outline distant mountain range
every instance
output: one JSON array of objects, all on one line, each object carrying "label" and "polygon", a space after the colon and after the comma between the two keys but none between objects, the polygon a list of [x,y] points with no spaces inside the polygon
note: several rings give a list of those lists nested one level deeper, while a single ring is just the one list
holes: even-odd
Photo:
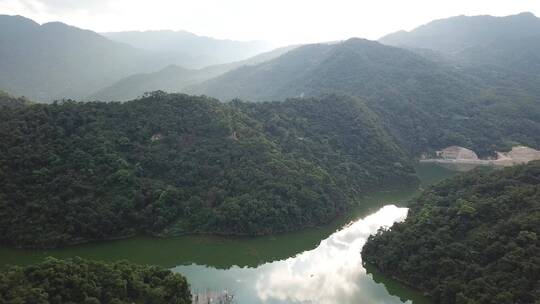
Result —
[{"label": "distant mountain range", "polygon": [[[50,102],[55,99],[68,98],[84,99],[95,92],[125,77],[139,73],[154,72],[176,63],[197,67],[207,64],[225,63],[246,58],[264,50],[268,50],[268,45],[261,42],[237,42],[207,38],[183,32],[107,33],[109,37],[135,45],[114,41],[94,32],[81,29],[57,22],[46,23],[42,25],[22,16],[0,15],[0,89],[7,91],[14,95],[24,95],[36,101]],[[155,41],[155,49],[148,45]],[[216,55],[209,56],[210,50]]]},{"label": "distant mountain range", "polygon": [[[331,92],[343,92],[370,98],[375,92],[387,94],[392,91],[404,96],[404,86],[403,79],[432,80],[444,86],[440,80],[474,76],[476,82],[492,81],[499,85],[526,87],[532,90],[538,85],[537,77],[525,76],[540,70],[540,33],[540,20],[528,12],[514,16],[502,17],[481,16],[469,17],[462,16],[434,21],[410,32],[400,32],[383,37],[380,42],[401,47],[397,49],[390,49],[371,41],[363,40],[364,48],[360,47],[360,40],[351,40],[341,43],[315,44],[289,52],[281,52],[276,56],[266,57],[273,60],[234,64],[217,66],[201,70],[191,71],[176,67],[170,67],[158,72],[126,78],[94,94],[94,99],[115,100],[128,100],[148,91],[159,89],[171,92],[184,92],[209,95],[226,100],[239,97],[248,100],[279,100],[289,97],[311,96]],[[422,87],[416,87],[409,95],[415,96],[421,93]],[[462,80],[460,86],[469,87],[467,80]],[[402,52],[404,48],[422,56],[416,56],[410,52]],[[430,85],[428,80],[422,86]]]},{"label": "distant mountain range", "polygon": [[5,90],[15,95],[23,95],[38,101],[49,101],[53,99],[66,97],[80,98],[117,79],[139,71],[148,71],[156,68],[154,62],[150,61],[145,52],[123,44],[114,42],[96,33],[80,29],[56,22],[41,25],[29,19],[19,16],[12,16],[0,15],[0,88]]},{"label": "distant mountain range", "polygon": [[[505,150],[517,143],[540,148],[540,39],[540,19],[529,13],[505,17],[478,16],[474,17],[455,17],[431,22],[412,31],[395,33],[384,37],[378,42],[355,38],[340,42],[288,47],[265,53],[246,60],[195,69],[171,63],[180,58],[192,58],[190,54],[176,58],[164,54],[181,50],[182,45],[194,45],[190,52],[206,53],[205,42],[216,47],[214,53],[222,60],[245,57],[262,43],[248,42],[244,51],[232,54],[238,43],[205,38],[182,32],[109,33],[108,37],[125,42],[114,41],[98,34],[57,23],[41,25],[23,17],[1,16],[0,22],[0,88],[14,95],[24,95],[40,102],[66,97],[85,100],[122,101],[136,98],[145,92],[158,90],[208,95],[225,101],[237,98],[253,101],[282,100],[292,97],[305,97],[335,93],[361,97],[403,149],[413,155],[455,144],[470,148],[485,156],[496,150]],[[216,45],[223,45],[222,53]]]},{"label": "distant mountain range", "polygon": [[476,66],[487,65],[496,66],[519,72],[529,72],[538,73],[540,66],[540,28],[540,19],[530,13],[523,13],[504,17],[482,16],[460,16],[433,21],[408,32],[402,31],[387,35],[381,38],[379,42],[393,46],[410,49],[423,55],[427,55],[433,59],[438,56],[439,61],[442,57],[453,64],[468,66]]},{"label": "distant mountain range", "polygon": [[276,49],[272,51],[263,53],[245,60],[224,64],[210,66],[199,69],[187,69],[177,65],[170,65],[156,72],[131,75],[116,82],[111,85],[100,90],[90,96],[90,99],[95,100],[109,101],[113,100],[118,101],[125,101],[133,99],[140,96],[144,93],[159,90],[170,92],[180,92],[184,90],[188,87],[218,76],[242,66],[254,65],[276,58],[298,46],[290,46]]},{"label": "distant mountain range", "polygon": [[[368,89],[372,84],[387,92],[389,88],[402,88],[404,79],[437,79],[437,75],[453,73],[449,78],[463,78],[465,74],[491,73],[495,78],[500,78],[501,72],[505,75],[511,74],[514,79],[524,73],[537,75],[540,70],[540,19],[529,12],[506,17],[479,16],[469,17],[462,16],[434,21],[409,32],[400,32],[388,35],[380,39],[380,44],[369,40],[353,39],[340,43],[330,44],[317,44],[301,47],[278,58],[255,66],[243,67],[192,87],[187,91],[195,93],[202,93],[224,99],[230,99],[238,97],[250,100],[282,99],[287,97],[314,95],[330,91],[344,92],[370,97],[372,90]],[[400,48],[388,48],[383,45],[395,46]],[[494,70],[499,76],[493,75]]]},{"label": "distant mountain range", "polygon": [[[462,51],[471,53],[456,62],[437,49],[422,50],[398,48],[367,40],[352,39],[336,44],[314,44],[300,47],[272,60],[253,66],[245,66],[191,87],[187,91],[194,94],[202,94],[226,100],[237,98],[255,101],[281,100],[287,97],[301,97],[316,96],[330,92],[337,92],[361,97],[366,100],[370,108],[380,116],[391,132],[407,150],[416,155],[434,148],[457,144],[472,148],[484,155],[492,153],[495,148],[507,149],[517,142],[537,147],[540,143],[540,120],[538,52],[532,50],[539,42],[535,36],[526,36],[514,43],[505,43],[501,40],[493,41],[487,46],[471,46]],[[514,22],[506,32],[524,29],[518,25],[538,19],[528,13],[515,16],[495,20],[509,20]],[[481,23],[486,17],[469,17]],[[473,56],[481,58],[476,63]]]},{"label": "distant mountain range", "polygon": [[535,16],[531,13],[522,13],[520,14],[503,17],[483,16],[460,16],[437,20],[431,22],[416,28],[410,32],[402,31],[387,35],[379,39],[380,42],[389,45],[407,48],[420,48],[429,49],[448,54],[456,54],[468,48],[480,45],[488,45],[495,41],[533,36],[540,33],[540,19]]},{"label": "distant mountain range", "polygon": [[244,42],[228,40],[223,40],[200,36],[184,31],[174,31],[167,30],[163,31],[147,31],[141,32],[137,31],[119,32],[101,33],[112,40],[128,44],[136,48],[151,52],[156,56],[165,60],[170,64],[180,66],[191,69],[198,69],[207,66],[242,60],[272,49],[271,45],[263,41],[254,41]]}]

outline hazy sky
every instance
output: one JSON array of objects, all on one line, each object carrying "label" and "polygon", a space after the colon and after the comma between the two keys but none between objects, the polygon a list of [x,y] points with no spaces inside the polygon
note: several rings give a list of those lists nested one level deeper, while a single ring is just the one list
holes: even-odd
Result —
[{"label": "hazy sky", "polygon": [[357,0],[153,0],[149,1],[135,0],[0,0],[0,14],[19,14],[33,19],[41,23],[51,21],[60,21],[79,27],[96,31],[151,30],[168,29],[189,31],[202,35],[239,40],[266,40],[279,45],[298,43],[339,40],[354,37],[376,39],[385,34],[402,29],[408,30],[435,19],[458,15],[472,15],[487,14],[500,16],[529,11],[540,17],[540,0]]}]

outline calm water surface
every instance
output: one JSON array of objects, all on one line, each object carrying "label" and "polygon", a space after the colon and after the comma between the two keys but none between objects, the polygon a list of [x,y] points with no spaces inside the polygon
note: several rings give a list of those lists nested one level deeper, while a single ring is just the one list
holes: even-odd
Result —
[{"label": "calm water surface", "polygon": [[[20,250],[0,247],[0,263],[22,265],[38,262],[48,256],[63,258],[77,256],[92,259],[110,261],[125,259],[136,263],[160,265],[181,273],[187,277],[194,291],[198,292],[227,290],[234,295],[235,303],[243,304],[254,303],[430,303],[419,294],[369,269],[362,267],[360,251],[367,238],[381,227],[405,219],[407,213],[406,202],[417,193],[417,188],[399,191],[379,193],[367,198],[348,214],[326,226],[297,232],[257,238],[234,238],[199,236],[189,236],[167,239],[140,237],[124,240],[94,243],[53,250]],[[454,174],[455,173],[432,164],[417,167],[424,186]]]}]

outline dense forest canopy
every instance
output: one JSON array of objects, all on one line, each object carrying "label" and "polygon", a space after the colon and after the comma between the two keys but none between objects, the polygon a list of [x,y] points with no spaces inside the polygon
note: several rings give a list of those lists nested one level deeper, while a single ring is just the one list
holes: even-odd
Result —
[{"label": "dense forest canopy", "polygon": [[537,303],[540,298],[540,221],[540,162],[499,170],[480,169],[445,181],[427,190],[410,206],[409,215],[404,222],[395,224],[387,230],[383,229],[376,235],[370,237],[362,252],[364,262],[373,265],[386,274],[429,294],[438,303]]},{"label": "dense forest canopy", "polygon": [[125,103],[81,103],[66,101],[48,105],[36,105],[2,111],[0,115],[0,180],[3,186],[0,191],[0,242],[11,245],[43,247],[143,233],[170,234],[197,232],[256,235],[292,230],[327,222],[345,211],[358,199],[369,191],[401,185],[411,185],[417,182],[411,162],[379,125],[375,116],[359,100],[332,95],[319,99],[290,100],[283,103],[247,104],[239,101],[225,104],[213,99],[155,92],[140,99]]},{"label": "dense forest canopy", "polygon": [[[320,99],[292,99],[285,102],[270,102],[258,103],[232,102],[234,106],[263,123],[263,127],[270,138],[275,141],[280,142],[285,152],[292,155],[296,159],[304,159],[308,161],[318,163],[333,176],[341,178],[342,191],[359,190],[364,188],[367,181],[371,180],[375,184],[377,179],[383,180],[397,186],[408,179],[407,175],[413,175],[412,162],[384,130],[377,116],[371,111],[358,99],[345,97],[336,99],[335,95],[329,95]],[[370,176],[376,171],[378,177]]]},{"label": "dense forest canopy", "polygon": [[141,304],[191,304],[191,294],[188,284],[183,276],[155,266],[146,266],[131,264],[127,262],[108,263],[84,260],[79,258],[64,260],[49,258],[39,264],[22,267],[11,267],[0,271],[0,303],[9,303],[59,304],[68,303],[75,303],[94,304],[103,303],[130,304],[134,303]]}]

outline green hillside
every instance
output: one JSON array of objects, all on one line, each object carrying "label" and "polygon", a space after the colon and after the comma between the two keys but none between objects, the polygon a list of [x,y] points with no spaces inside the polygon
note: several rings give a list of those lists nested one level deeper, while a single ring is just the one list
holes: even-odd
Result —
[{"label": "green hillside", "polygon": [[435,20],[409,31],[401,31],[387,35],[379,39],[380,42],[389,45],[406,48],[417,49],[430,49],[448,55],[455,55],[471,47],[482,46],[486,46],[496,41],[511,39],[519,39],[540,34],[540,19],[531,13],[524,12],[519,14],[501,17],[485,15],[475,16],[457,16],[444,19]]},{"label": "green hillside", "polygon": [[540,161],[529,164],[501,170],[478,170],[443,182],[427,190],[411,205],[407,219],[371,237],[363,248],[362,255],[364,262],[373,265],[386,274],[429,294],[438,303],[537,303],[540,296],[540,259],[538,255],[540,242]]},{"label": "green hillside", "polygon": [[412,167],[404,155],[377,124],[373,115],[356,101],[344,97],[330,96],[320,100],[290,100],[283,105],[274,103],[254,105],[239,103],[225,104],[213,99],[155,92],[141,99],[125,103],[78,103],[70,101],[48,105],[35,105],[0,112],[0,179],[3,185],[0,191],[0,242],[17,246],[45,247],[145,233],[156,234],[172,234],[198,232],[253,235],[288,231],[324,223],[343,213],[362,195],[372,190],[416,183]]},{"label": "green hillside", "polygon": [[528,80],[524,81],[522,76],[503,72],[458,70],[439,64],[407,50],[386,46],[372,41],[357,39],[351,39],[341,43],[311,45],[300,47],[268,62],[235,70],[195,87],[191,91],[228,100],[237,97],[249,100],[281,100],[289,96],[317,96],[331,92],[363,97],[369,108],[379,116],[387,131],[396,138],[401,147],[414,156],[452,145],[460,145],[473,149],[481,155],[489,155],[495,150],[505,150],[517,143],[540,148],[540,105],[537,101],[538,95],[535,83]]}]

